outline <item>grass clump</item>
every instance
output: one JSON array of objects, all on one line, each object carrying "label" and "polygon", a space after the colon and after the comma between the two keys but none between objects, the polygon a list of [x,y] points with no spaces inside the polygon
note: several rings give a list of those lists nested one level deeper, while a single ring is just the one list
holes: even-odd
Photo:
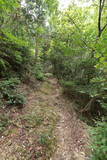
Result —
[{"label": "grass clump", "polygon": [[37,115],[35,112],[31,112],[31,114],[28,114],[23,117],[24,120],[26,120],[29,126],[34,127],[39,126],[43,123],[44,119],[41,115]]},{"label": "grass clump", "polygon": [[7,128],[9,124],[9,120],[8,116],[1,114],[0,115],[0,133],[2,133],[6,128],[6,126]]}]

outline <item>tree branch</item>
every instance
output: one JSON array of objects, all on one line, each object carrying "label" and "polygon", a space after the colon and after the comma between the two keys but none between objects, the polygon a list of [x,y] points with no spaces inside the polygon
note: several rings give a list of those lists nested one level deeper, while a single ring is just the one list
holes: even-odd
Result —
[{"label": "tree branch", "polygon": [[101,10],[103,10],[105,2],[105,0],[103,0],[101,6]]},{"label": "tree branch", "polygon": [[[75,26],[80,33],[81,33],[81,30],[75,22],[70,16],[69,18]],[[86,39],[81,38],[81,39],[84,44],[88,49],[92,50],[94,49],[89,46],[88,45],[85,40]]]},{"label": "tree branch", "polygon": [[105,24],[106,25],[102,28],[101,32],[102,30],[102,33],[107,26],[107,24]]},{"label": "tree branch", "polygon": [[98,23],[98,37],[100,37],[102,33],[107,26],[107,25],[106,23],[102,29],[101,25],[102,17],[102,13],[104,8],[105,2],[105,0],[99,0],[99,10]]},{"label": "tree branch", "polygon": [[100,0],[99,3],[99,10],[98,23],[98,37],[102,36],[101,35],[101,23],[102,11],[103,10],[102,5],[102,0]]}]

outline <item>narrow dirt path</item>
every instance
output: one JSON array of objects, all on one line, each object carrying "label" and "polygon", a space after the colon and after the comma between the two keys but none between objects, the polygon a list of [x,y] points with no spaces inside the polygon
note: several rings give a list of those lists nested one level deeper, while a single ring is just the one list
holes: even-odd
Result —
[{"label": "narrow dirt path", "polygon": [[[72,105],[73,105],[70,101],[63,97],[62,92],[62,88],[58,84],[56,78],[49,78],[47,81],[43,82],[38,91],[33,91],[29,93],[28,102],[24,108],[20,111],[13,110],[9,113],[12,118],[11,120],[11,124],[3,134],[0,138],[0,160],[88,160],[89,155],[88,142],[88,138],[86,130],[86,125],[77,118],[76,114],[73,109]],[[54,145],[53,140],[55,136],[57,141]],[[48,139],[47,137],[48,134]]]},{"label": "narrow dirt path", "polygon": [[[52,158],[50,159],[53,160],[87,160],[89,159],[90,151],[88,147],[88,137],[86,124],[85,124],[77,118],[75,111],[73,109],[73,104],[67,99],[62,95],[62,91],[61,87],[57,84],[57,81],[52,79],[50,82],[52,85],[53,81],[56,86],[57,86],[56,93],[53,97],[54,100],[53,101],[55,102],[53,108],[54,106],[56,110],[59,117],[59,121],[58,121],[56,129],[55,134],[57,138],[57,149]],[[52,101],[51,98],[50,100]]]}]

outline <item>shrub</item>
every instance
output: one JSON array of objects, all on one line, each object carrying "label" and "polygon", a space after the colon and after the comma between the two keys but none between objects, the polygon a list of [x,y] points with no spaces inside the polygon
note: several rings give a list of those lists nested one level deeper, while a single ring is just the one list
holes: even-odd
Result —
[{"label": "shrub", "polygon": [[59,78],[57,79],[62,79],[68,81],[74,81],[78,84],[85,85],[89,84],[90,80],[97,74],[95,67],[94,67],[96,63],[96,59],[94,58],[92,59],[88,57],[83,58],[72,56],[73,57],[69,56],[64,56],[63,54],[59,54],[55,55],[52,54],[51,56],[51,60],[54,68],[54,74]]},{"label": "shrub", "polygon": [[43,66],[41,63],[37,63],[35,69],[35,76],[37,80],[43,81],[45,77],[44,73]]},{"label": "shrub", "polygon": [[29,61],[28,62],[30,54],[29,48],[25,42],[11,34],[11,33],[4,30],[2,31],[0,31],[0,76],[4,76],[4,78],[7,74],[7,72],[9,73],[10,71],[14,71],[18,73],[21,73],[24,69],[26,65]]},{"label": "shrub", "polygon": [[3,93],[4,88],[9,89],[13,89],[17,86],[15,85],[19,85],[20,84],[20,80],[17,78],[11,78],[0,82],[0,88],[2,91]]},{"label": "shrub", "polygon": [[[51,59],[53,66],[55,76],[56,75],[64,89],[64,93],[66,93],[66,94],[74,97],[76,101],[79,105],[81,109],[86,109],[82,111],[88,111],[94,115],[97,114],[95,115],[99,114],[98,112],[104,113],[102,107],[101,103],[103,103],[103,105],[106,98],[107,100],[106,96],[107,90],[106,92],[107,84],[106,79],[104,76],[104,72],[101,70],[95,67],[96,63],[96,58],[93,58],[87,55],[83,57],[75,56],[66,56],[63,54],[56,52],[58,53],[51,54]],[[105,107],[107,108],[106,105],[105,103]],[[92,99],[92,104],[91,102]]]},{"label": "shrub", "polygon": [[7,80],[5,80],[0,82],[0,88],[1,92],[0,97],[1,101],[4,100],[5,100],[6,104],[9,105],[14,105],[17,106],[15,105],[23,106],[21,105],[25,104],[26,100],[25,96],[23,94],[19,93],[18,94],[17,88],[20,83],[20,80],[17,78],[11,78]]},{"label": "shrub", "polygon": [[95,127],[91,130],[92,144],[92,160],[106,160],[107,158],[107,122],[103,120],[102,122],[97,122],[97,126]]},{"label": "shrub", "polygon": [[15,95],[10,95],[8,98],[7,105],[16,105],[21,106],[25,104],[26,103],[26,99],[24,95],[22,94],[17,94]]}]

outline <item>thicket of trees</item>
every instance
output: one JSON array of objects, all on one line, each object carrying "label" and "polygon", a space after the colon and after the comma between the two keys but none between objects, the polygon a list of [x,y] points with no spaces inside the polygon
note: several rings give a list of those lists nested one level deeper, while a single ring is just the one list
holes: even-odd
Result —
[{"label": "thicket of trees", "polygon": [[93,146],[92,160],[107,160],[107,125],[106,121],[107,111],[107,51],[107,3],[105,0],[97,0],[93,2],[89,7],[80,7],[73,3],[66,10],[62,11],[58,10],[58,0],[25,0],[23,4],[21,0],[0,0],[0,75],[1,79],[0,84],[0,101],[6,99],[8,105],[22,104],[26,103],[24,97],[15,91],[15,87],[20,83],[20,80],[28,79],[31,75],[35,76],[38,80],[43,80],[44,78],[43,62],[47,63],[47,59],[50,60],[53,66],[53,71],[60,83],[63,87],[65,93],[74,99],[78,104],[77,110],[81,113],[99,118],[101,122],[96,125],[93,129]]}]

